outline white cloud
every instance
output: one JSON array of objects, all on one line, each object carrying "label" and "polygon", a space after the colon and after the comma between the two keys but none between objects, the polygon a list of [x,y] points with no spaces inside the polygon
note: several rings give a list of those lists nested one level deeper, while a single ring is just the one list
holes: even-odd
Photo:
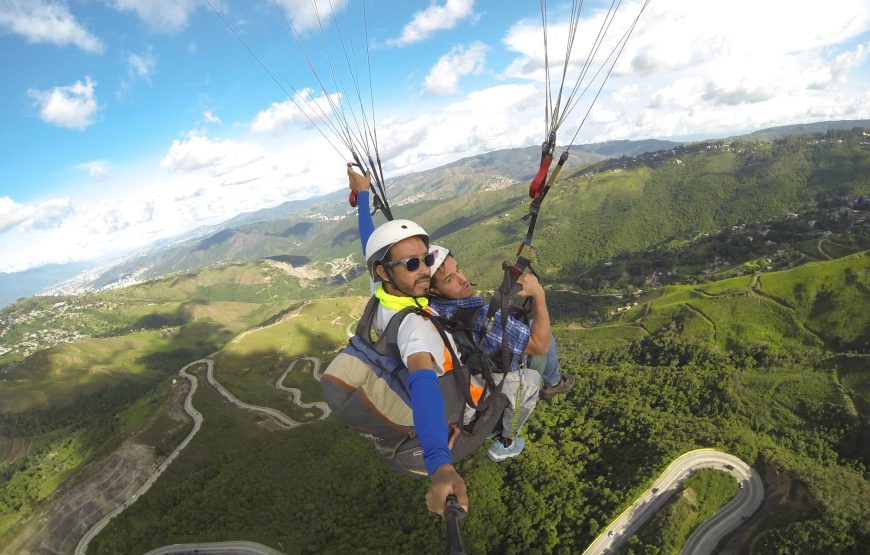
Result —
[{"label": "white cloud", "polygon": [[87,173],[94,181],[104,181],[109,176],[110,170],[108,162],[104,160],[95,160],[95,161],[79,164],[75,168],[88,172]]},{"label": "white cloud", "polygon": [[84,129],[93,123],[97,113],[98,107],[94,92],[96,83],[86,76],[84,84],[80,81],[68,86],[59,86],[47,91],[29,89],[27,94],[34,99],[39,109],[41,119],[56,126],[73,129]]},{"label": "white cloud", "polygon": [[80,25],[64,3],[41,0],[0,0],[0,26],[24,38],[30,43],[48,43],[62,46],[73,45],[87,52],[98,53],[103,51],[103,42]]},{"label": "white cloud", "polygon": [[112,0],[111,4],[116,10],[134,12],[147,25],[154,30],[171,33],[179,31],[185,27],[191,14],[201,6],[208,5],[202,0]]},{"label": "white cloud", "polygon": [[17,226],[20,230],[25,231],[33,229],[49,229],[58,227],[71,213],[71,206],[68,198],[58,198],[50,199],[31,204],[19,204],[9,197],[0,197],[0,233],[5,232]]},{"label": "white cloud", "polygon": [[435,167],[460,157],[502,148],[520,147],[539,142],[543,139],[543,123],[540,119],[542,91],[532,84],[501,85],[474,92],[436,113],[424,113],[413,118],[399,117],[385,119],[379,130],[381,149],[388,177]]},{"label": "white cloud", "polygon": [[328,96],[324,95],[314,98],[309,89],[305,89],[295,94],[293,100],[288,100],[278,103],[273,103],[269,108],[258,113],[251,126],[251,130],[258,133],[279,131],[293,124],[306,123],[310,121],[320,122],[324,120],[331,120],[333,112],[333,106],[337,108],[341,106],[341,97],[337,92]]},{"label": "white cloud", "polygon": [[222,125],[221,119],[210,111],[204,111],[203,118],[206,123],[214,124],[218,125]]},{"label": "white cloud", "polygon": [[273,0],[284,9],[286,15],[292,24],[295,30],[299,33],[319,27],[319,22],[323,22],[326,26],[335,13],[342,11],[346,5],[346,0]]},{"label": "white cloud", "polygon": [[870,43],[859,44],[853,51],[845,52],[836,56],[834,63],[831,67],[834,79],[839,82],[845,81],[847,73],[861,66],[867,62],[870,57]]},{"label": "white cloud", "polygon": [[[194,227],[222,222],[243,212],[274,206],[283,202],[336,190],[345,184],[343,160],[330,155],[324,156],[323,145],[312,129],[297,143],[267,150],[257,145],[236,140],[195,137],[173,143],[164,161],[169,168],[184,170],[179,172],[168,172],[159,168],[139,168],[134,172],[109,176],[102,189],[111,193],[95,200],[79,198],[67,203],[64,218],[60,217],[64,205],[58,203],[41,206],[39,219],[36,207],[18,204],[10,199],[0,198],[0,271],[19,271],[45,264],[88,260],[145,246],[157,240],[173,237]],[[54,218],[49,217],[50,208],[54,210]]]},{"label": "white cloud", "polygon": [[478,74],[484,69],[487,47],[482,42],[476,42],[466,46],[460,45],[455,46],[446,54],[441,57],[429,72],[424,81],[425,91],[432,94],[441,95],[454,93],[458,92],[458,82],[461,77],[471,74]]},{"label": "white cloud", "polygon": [[136,82],[143,81],[150,83],[153,72],[156,66],[157,60],[150,49],[142,54],[132,53],[128,53],[125,60],[127,67],[127,76],[121,83],[116,93],[117,98],[122,98]]},{"label": "white cloud", "polygon": [[[738,0],[723,4],[710,4],[679,0],[649,4],[583,127],[582,142],[620,138],[662,137],[746,130],[753,127],[830,118],[843,119],[868,117],[868,93],[854,94],[860,86],[849,85],[850,76],[866,75],[867,43],[844,46],[870,30],[870,5],[860,0],[842,0],[835,9],[821,10],[809,3],[757,2]],[[544,52],[540,21],[532,19],[518,22],[504,36],[505,47],[518,55],[505,69],[503,77],[544,83]],[[582,18],[568,73],[566,93],[576,80],[606,12],[589,10]],[[595,98],[600,82],[591,80],[611,49],[606,43],[582,83],[591,85],[560,131],[573,133]],[[555,100],[567,33],[567,21],[552,18],[548,31],[551,77]],[[621,36],[642,5],[638,1],[623,4],[608,34],[612,43]]]},{"label": "white cloud", "polygon": [[73,212],[73,208],[71,205],[70,198],[60,198],[50,199],[40,202],[32,207],[33,210],[29,217],[20,224],[22,231],[26,231],[31,228],[36,229],[55,229],[61,227],[63,223]]},{"label": "white cloud", "polygon": [[168,152],[161,161],[161,166],[178,172],[187,173],[202,169],[208,169],[212,175],[222,175],[235,169],[246,166],[263,158],[267,154],[260,146],[247,142],[240,142],[224,139],[212,139],[202,136],[194,135],[183,141],[174,140]]},{"label": "white cloud", "polygon": [[[520,55],[504,71],[506,77],[543,81],[547,64],[549,64],[551,81],[557,86],[563,71],[571,27],[571,22],[566,18],[552,18],[547,23],[547,48],[545,52],[541,19],[527,19],[519,21],[510,28],[503,39],[506,49]],[[606,10],[590,8],[582,13],[576,28],[567,71],[566,83],[575,83],[587,62],[592,70],[586,72],[586,79],[591,79],[597,68],[607,63],[609,55],[614,51],[641,8],[641,3],[634,2],[621,5],[611,17]],[[655,17],[646,10],[641,21],[649,20]],[[601,34],[602,25],[606,27],[606,32]],[[629,45],[638,39],[632,38]],[[627,51],[621,57],[629,56]]]},{"label": "white cloud", "polygon": [[17,203],[9,197],[0,197],[0,233],[26,220],[27,216],[23,206]]},{"label": "white cloud", "polygon": [[130,53],[127,56],[127,71],[129,80],[140,80],[150,82],[152,74],[157,62],[156,58],[150,50],[142,54]]},{"label": "white cloud", "polygon": [[[816,10],[809,3],[759,2],[752,0],[738,0],[710,5],[689,0],[672,0],[668,2],[652,2],[641,17],[616,68],[617,73],[631,72],[635,76],[661,73],[702,66],[714,60],[730,60],[732,65],[751,66],[759,55],[775,58],[800,52],[812,51],[840,43],[867,31],[870,24],[870,7],[861,0],[841,0],[836,10]],[[505,47],[520,55],[505,71],[508,76],[543,80],[544,52],[540,20],[521,20],[511,28],[504,39]],[[585,60],[606,16],[606,11],[596,10],[581,16],[572,53],[572,62],[579,67]],[[641,3],[636,1],[621,6],[607,34],[608,38],[598,52],[597,60],[602,61],[640,11]],[[563,62],[568,29],[568,20],[551,20],[548,26],[549,58],[551,70]]]},{"label": "white cloud", "polygon": [[393,46],[403,46],[425,40],[434,33],[440,30],[451,29],[461,20],[474,15],[473,10],[474,0],[447,0],[444,5],[439,5],[433,2],[426,9],[416,12],[411,21],[404,28],[400,37],[396,39],[392,39],[387,43]]}]

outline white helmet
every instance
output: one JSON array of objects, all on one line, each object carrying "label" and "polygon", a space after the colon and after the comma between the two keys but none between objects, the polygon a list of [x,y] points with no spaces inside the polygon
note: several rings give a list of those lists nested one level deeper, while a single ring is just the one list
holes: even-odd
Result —
[{"label": "white helmet", "polygon": [[450,252],[448,248],[438,245],[431,245],[429,249],[429,253],[434,255],[434,262],[430,269],[431,269],[431,275],[434,275],[446,259]]},{"label": "white helmet", "polygon": [[398,219],[389,221],[376,228],[367,241],[365,248],[365,252],[368,271],[374,282],[381,281],[375,271],[376,265],[382,261],[391,247],[398,242],[411,237],[420,236],[428,250],[429,244],[429,234],[420,226],[411,220]]}]

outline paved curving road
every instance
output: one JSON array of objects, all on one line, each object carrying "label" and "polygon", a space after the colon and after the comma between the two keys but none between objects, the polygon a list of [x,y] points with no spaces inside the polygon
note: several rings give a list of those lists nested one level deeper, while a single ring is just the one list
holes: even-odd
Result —
[{"label": "paved curving road", "polygon": [[179,370],[179,375],[187,379],[191,385],[190,391],[185,399],[184,406],[185,412],[190,415],[194,422],[193,429],[168,457],[131,498],[106,515],[86,532],[76,548],[75,555],[84,555],[91,540],[104,529],[111,519],[118,515],[143,494],[147,492],[150,488],[200,430],[203,420],[202,415],[193,407],[192,400],[198,384],[197,378],[185,371],[191,366],[202,363],[207,363],[210,371],[213,363],[210,359],[202,359],[190,363]]},{"label": "paved curving road", "polygon": [[242,409],[248,410],[266,415],[276,420],[281,425],[286,428],[291,429],[299,426],[305,423],[296,421],[287,416],[283,413],[273,408],[248,404],[238,399],[227,390],[214,378],[213,369],[213,363],[210,359],[206,359],[208,363],[207,378],[209,382],[214,388],[219,393],[232,404]]},{"label": "paved curving road", "polygon": [[320,381],[320,372],[321,362],[319,358],[315,357],[303,357],[293,361],[277,381],[275,387],[290,393],[292,398],[293,403],[303,408],[318,408],[322,413],[321,420],[327,417],[331,414],[331,410],[326,402],[318,401],[310,403],[303,403],[301,400],[301,392],[298,388],[288,387],[283,384],[284,379],[294,368],[297,363],[301,360],[311,361],[313,365],[312,375],[316,381]]},{"label": "paved curving road", "polygon": [[210,553],[224,555],[283,555],[282,553],[267,546],[253,542],[234,541],[230,542],[201,543],[181,544],[175,544],[168,546],[157,548],[146,553],[143,555],[165,555],[187,553]]},{"label": "paved curving road", "polygon": [[735,529],[762,505],[764,493],[763,484],[757,472],[739,458],[720,451],[709,449],[700,449],[685,453],[673,461],[649,489],[607,527],[584,552],[584,555],[614,553],[619,546],[639,530],[641,526],[668,502],[670,498],[681,490],[683,481],[696,469],[711,468],[731,472],[741,485],[736,496],[712,517],[699,526],[689,538],[681,553],[685,555],[710,554],[723,537]]},{"label": "paved curving road", "polygon": [[[712,553],[722,538],[737,528],[756,511],[762,506],[764,495],[764,487],[761,479],[757,472],[746,465],[747,475],[741,475],[739,480],[743,487],[734,498],[712,517],[703,523],[694,531],[681,551],[681,555],[708,554]],[[734,464],[734,473],[738,472],[739,466]]]},{"label": "paved curving road", "polygon": [[[214,363],[212,359],[201,359],[190,363],[179,370],[179,375],[189,381],[191,386],[184,403],[184,410],[194,421],[193,429],[149,478],[130,498],[106,515],[87,531],[76,547],[75,555],[84,555],[91,540],[99,534],[111,520],[132,504],[151,487],[199,431],[204,420],[201,414],[194,407],[192,401],[199,382],[196,377],[186,372],[189,367],[199,364],[207,364],[207,379],[211,386],[232,404],[242,409],[262,413],[275,419],[284,427],[291,429],[304,424],[290,418],[281,412],[271,408],[253,405],[241,401],[224,388],[214,377]],[[207,553],[275,555],[280,553],[256,542],[231,542],[192,544],[178,544],[153,550],[148,554],[188,553],[192,552]],[[285,387],[282,383],[288,373],[294,369],[297,359],[289,366],[276,383],[277,388],[291,392],[294,402],[301,407],[306,408],[319,407],[323,413],[318,419],[325,419],[330,413],[328,406],[324,403],[315,403],[307,404],[301,402],[301,393],[298,389]],[[312,376],[320,382],[321,360],[315,357],[302,357],[313,363]]]}]

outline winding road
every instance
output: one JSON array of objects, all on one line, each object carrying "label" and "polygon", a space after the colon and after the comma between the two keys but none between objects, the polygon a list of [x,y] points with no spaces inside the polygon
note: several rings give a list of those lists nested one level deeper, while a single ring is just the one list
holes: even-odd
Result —
[{"label": "winding road", "polygon": [[189,381],[191,386],[184,403],[185,412],[193,418],[194,425],[191,431],[169,456],[137,491],[133,496],[106,515],[87,531],[76,547],[75,555],[84,555],[91,540],[99,534],[111,520],[132,504],[141,495],[147,492],[154,483],[177,457],[199,431],[203,421],[203,416],[193,407],[192,400],[198,385],[198,381],[195,376],[189,374],[185,371],[191,366],[205,362],[209,365],[209,371],[214,363],[209,359],[201,359],[188,364],[179,370],[179,375]]},{"label": "winding road", "polygon": [[267,546],[253,542],[235,541],[230,542],[201,543],[181,544],[175,544],[158,548],[145,553],[144,555],[164,555],[188,553],[209,553],[223,555],[283,555],[282,553]]},{"label": "winding road", "polygon": [[741,485],[736,496],[714,515],[698,527],[689,538],[680,554],[687,555],[710,554],[723,537],[735,529],[747,518],[760,508],[764,497],[764,486],[757,472],[742,460],[730,454],[711,449],[700,449],[685,453],[673,461],[653,484],[651,488],[646,491],[599,535],[585,551],[584,555],[615,553],[619,546],[634,534],[682,488],[682,483],[693,471],[704,468],[713,468],[731,473]]},{"label": "winding road", "polygon": [[[161,475],[186,447],[199,431],[204,420],[201,414],[194,407],[192,401],[198,385],[198,379],[193,375],[187,373],[187,369],[198,364],[207,364],[207,379],[210,385],[233,405],[242,409],[260,413],[272,418],[288,430],[305,424],[295,421],[276,409],[248,404],[235,397],[214,378],[214,361],[210,359],[201,359],[187,364],[179,370],[179,375],[189,381],[191,386],[184,402],[184,410],[193,419],[194,425],[190,432],[185,438],[140,488],[128,499],[102,518],[88,530],[79,542],[75,550],[75,555],[85,555],[90,541],[100,533],[111,520],[135,502],[141,495],[145,494]],[[266,546],[250,542],[224,542],[220,543],[181,544],[159,548],[148,553],[153,554],[188,553],[193,551],[203,553],[274,555],[280,553]],[[283,385],[283,381],[299,360],[307,360],[313,363],[312,376],[319,382],[321,362],[317,357],[303,357],[292,362],[276,383],[277,388],[290,392],[293,402],[303,408],[319,407],[323,413],[318,419],[322,420],[331,413],[326,403],[318,402],[309,404],[301,402],[301,392],[296,388],[290,388]]]},{"label": "winding road", "polygon": [[331,413],[331,410],[326,402],[318,401],[310,403],[303,403],[301,400],[301,392],[298,388],[288,387],[283,384],[284,379],[294,368],[297,362],[301,360],[309,361],[313,364],[312,375],[315,380],[319,382],[321,377],[320,372],[321,362],[319,358],[313,357],[304,357],[293,361],[277,381],[275,387],[290,393],[293,403],[303,408],[317,408],[321,410],[322,414],[321,419],[328,417]]},{"label": "winding road", "polygon": [[210,384],[219,393],[232,404],[237,407],[242,409],[260,413],[270,417],[277,421],[280,425],[288,429],[297,427],[303,424],[290,418],[283,413],[273,408],[248,404],[238,399],[227,390],[214,378],[213,371],[213,361],[210,359],[204,359],[196,362],[206,362],[208,366],[207,369],[207,378]]}]

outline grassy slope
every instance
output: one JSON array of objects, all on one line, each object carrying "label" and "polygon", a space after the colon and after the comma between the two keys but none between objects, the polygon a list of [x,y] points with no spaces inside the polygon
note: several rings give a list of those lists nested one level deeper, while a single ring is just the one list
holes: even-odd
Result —
[{"label": "grassy slope", "polygon": [[[670,455],[695,446],[721,446],[754,462],[761,455],[782,470],[793,473],[808,485],[815,499],[820,500],[827,514],[842,515],[851,509],[853,515],[862,513],[870,502],[870,494],[862,484],[861,475],[851,468],[837,465],[840,458],[857,456],[848,447],[829,442],[826,435],[831,412],[846,412],[847,402],[840,393],[833,373],[817,371],[812,365],[787,368],[769,368],[738,373],[733,386],[740,405],[733,416],[718,424],[719,433],[705,425],[701,436],[686,435],[685,424],[670,420],[671,431],[654,424],[654,415],[663,409],[656,403],[668,401],[674,382],[659,371],[630,377],[618,367],[593,369],[576,367],[568,346],[563,352],[565,370],[581,377],[577,395],[569,404],[573,407],[568,413],[561,411],[565,406],[540,406],[530,423],[530,437],[533,441],[521,468],[494,467],[482,461],[471,461],[463,466],[474,493],[475,519],[466,524],[469,542],[486,550],[513,549],[504,544],[496,547],[480,533],[493,528],[483,522],[503,521],[507,517],[500,512],[515,499],[523,506],[534,498],[522,482],[505,482],[509,476],[528,476],[543,472],[544,483],[559,484],[565,469],[584,459],[590,477],[598,476],[608,488],[619,488],[623,493],[606,502],[596,487],[588,485],[581,489],[593,497],[582,502],[600,504],[601,515],[583,523],[603,523],[621,510],[621,503],[630,499],[635,489],[641,489]],[[363,537],[370,532],[386,538],[390,532],[373,522],[357,521],[339,523],[339,515],[344,514],[343,503],[356,504],[356,500],[337,501],[326,514],[316,500],[334,493],[321,491],[325,484],[306,484],[304,497],[311,512],[305,518],[307,523],[316,516],[321,524],[318,532],[304,538],[289,530],[282,532],[265,525],[261,532],[245,532],[245,537],[256,537],[274,546],[324,549],[330,526],[343,526],[337,538]],[[338,337],[341,333],[328,302],[318,309],[304,309],[299,317],[245,336],[238,343],[227,347],[219,358],[232,353],[242,359],[255,353],[261,358],[265,352],[278,353],[285,345],[291,329],[294,337],[311,337],[313,331],[335,329]],[[751,307],[763,306],[746,292],[753,280],[745,277],[703,286],[701,295],[693,287],[671,288],[663,295],[662,312],[682,303],[709,303],[730,309],[708,310],[718,319],[750,314],[731,305],[747,302]],[[541,546],[543,541],[577,550],[597,531],[594,527],[576,533],[576,545],[565,536],[562,526],[577,526],[571,516],[571,506],[536,506],[542,535],[531,544]],[[178,536],[180,513],[174,518],[164,517],[154,527],[144,527],[143,523],[155,515],[147,512],[143,514],[130,513],[133,522],[140,522],[137,534],[121,533],[117,527],[103,539],[108,546],[114,541],[133,541],[137,548],[179,541],[187,536]],[[249,465],[255,464],[251,455],[245,455],[235,464],[214,469],[223,477],[209,487],[210,491],[238,482],[247,484],[243,490],[235,486],[217,496],[224,498],[247,498],[249,488],[270,492],[277,486],[245,482]],[[423,523],[411,524],[406,520],[420,511],[395,498],[392,502],[402,506],[409,513],[390,525],[415,529],[419,537],[413,541],[413,550],[423,552],[433,548],[431,527]],[[611,402],[596,396],[623,400],[634,397],[629,391],[641,383],[649,389],[650,409],[632,408],[616,412],[624,416],[613,419]],[[622,333],[624,338],[630,337],[639,328],[626,325],[601,329],[561,330],[577,341],[597,333],[613,341]],[[796,321],[794,315],[783,324],[772,318],[766,325],[774,325],[775,333],[768,334],[784,345],[810,337],[788,322]],[[567,413],[581,419],[569,425],[581,432],[585,439],[578,444],[567,443],[562,427],[548,429],[548,425],[559,422]],[[255,458],[266,476],[281,464],[265,439]],[[668,447],[653,449],[625,430],[648,418],[651,428],[642,437],[654,437]],[[362,466],[362,479],[380,481],[388,478],[372,471],[370,453],[364,451],[356,454]],[[295,466],[298,476],[307,476],[313,465],[321,465],[321,476],[334,461],[326,462],[317,455],[307,465]],[[214,529],[210,523],[202,522],[193,527],[210,539],[227,539],[233,534],[208,532]],[[224,514],[219,502],[215,507],[214,498],[204,494],[199,508],[189,510],[199,512],[208,507],[212,514]],[[630,465],[617,465],[609,453],[627,449],[630,443],[632,455]],[[722,347],[733,346],[744,341],[756,342],[756,336],[727,332],[732,342],[723,342]],[[262,395],[271,388],[271,377],[256,380],[250,395],[255,396],[258,388]],[[823,263],[801,279],[825,279],[827,263]],[[561,462],[548,462],[544,455],[553,456],[552,448],[569,449],[562,454],[568,458]],[[794,452],[796,437],[813,446],[809,451]],[[405,487],[415,487],[412,482],[390,484],[393,492],[403,492]],[[852,385],[857,371],[844,372],[844,381]],[[152,534],[161,539],[145,544],[135,543]],[[295,495],[300,482],[294,480],[286,495]],[[157,493],[153,503],[166,503],[165,493]],[[337,552],[365,549],[359,545],[347,546]],[[247,516],[265,524],[269,516]],[[577,474],[575,484],[583,483],[585,474]],[[783,519],[778,526],[794,526],[788,519]],[[686,337],[697,339],[688,325]],[[686,381],[678,379],[680,391],[686,387]],[[207,458],[218,455],[203,453],[194,457]],[[776,302],[763,300],[764,305],[781,306]],[[850,262],[860,264],[862,257],[857,256]],[[663,533],[668,535],[671,527],[663,525]],[[246,514],[260,514],[248,507]],[[704,504],[700,510],[709,511],[711,507]],[[325,329],[317,321],[329,322]],[[600,392],[592,398],[587,397],[594,391]],[[631,425],[620,418],[630,418]],[[299,353],[310,350],[307,345]],[[832,271],[844,271],[839,266]]]},{"label": "grassy slope", "polygon": [[870,317],[867,310],[870,299],[870,250],[830,261],[810,263],[786,272],[767,273],[759,280],[760,290],[788,306],[815,333],[822,336],[842,338],[846,346],[863,338],[866,342]]},{"label": "grassy slope", "polygon": [[[754,372],[740,376],[735,385],[743,408],[732,418],[717,424],[705,417],[689,417],[706,432],[693,432],[674,415],[662,419],[662,402],[668,402],[675,382],[682,391],[688,382],[659,370],[578,367],[569,347],[563,350],[564,369],[580,377],[577,393],[568,402],[541,405],[530,423],[530,451],[518,467],[492,465],[478,457],[462,466],[474,493],[475,515],[466,525],[468,542],[483,551],[528,550],[533,545],[561,545],[561,549],[578,550],[596,533],[593,522],[603,525],[673,455],[694,446],[719,445],[752,460],[762,450],[782,468],[815,480],[812,493],[836,510],[856,502],[844,497],[840,483],[849,484],[853,493],[862,491],[853,470],[836,467],[836,448],[818,439],[824,463],[811,462],[789,450],[792,434],[803,436],[824,422],[824,407],[842,405],[830,374],[817,374],[812,368]],[[97,541],[97,552],[116,552],[192,540],[252,539],[293,552],[293,548],[363,552],[366,546],[356,544],[349,538],[378,536],[385,545],[411,544],[415,552],[440,552],[440,526],[427,518],[419,505],[422,483],[403,480],[383,470],[363,443],[327,422],[292,433],[261,431],[255,418],[217,400],[215,392],[205,386],[197,396],[197,407],[205,413],[210,431],[198,439],[143,500],[121,518]],[[342,343],[349,313],[359,312],[358,297],[310,303],[295,316],[244,335],[218,353],[217,378],[243,390],[236,392],[250,403],[264,398],[267,405],[286,410],[286,399],[272,396],[274,377],[293,356],[327,351]],[[492,544],[492,522],[507,522],[504,508],[515,503],[514,514],[541,517],[541,537],[522,539],[497,526],[508,543]],[[580,505],[592,504],[591,513],[575,517],[575,501],[537,506],[531,514],[526,504],[538,498],[526,486],[548,490],[550,485],[585,492]],[[360,499],[369,499],[373,482],[393,495],[388,510],[394,511],[389,525],[359,518]],[[638,386],[649,392],[638,397],[651,403],[649,407],[628,406],[615,410]],[[733,290],[732,284],[719,282],[710,286],[709,294],[724,295]],[[308,375],[298,373],[303,389],[315,386]],[[397,527],[412,534],[411,538],[392,537]],[[662,440],[664,447],[654,448],[641,438]],[[616,453],[631,452],[630,461],[617,462]],[[861,512],[866,495],[858,493],[855,509]],[[566,333],[582,334],[597,330],[562,330]],[[350,473],[360,479],[349,482],[340,477]],[[625,433],[640,423],[649,429]],[[538,476],[535,485],[518,477]],[[342,467],[353,459],[353,469]],[[564,527],[578,528],[568,535]],[[236,363],[235,372],[224,371]],[[734,280],[746,288],[746,280]]]},{"label": "grassy slope", "polygon": [[30,408],[66,405],[73,398],[117,382],[124,377],[153,381],[177,369],[167,367],[143,355],[184,350],[207,355],[237,333],[263,322],[298,303],[297,299],[320,295],[332,290],[342,290],[344,286],[303,287],[299,278],[288,274],[280,268],[262,261],[214,268],[195,274],[183,274],[132,287],[79,298],[72,297],[61,299],[77,308],[61,323],[52,315],[51,306],[62,298],[30,299],[20,310],[30,310],[37,314],[30,323],[15,328],[7,342],[36,330],[65,328],[83,333],[109,335],[114,337],[91,338],[41,351],[10,366],[0,396],[0,411],[19,412]]},{"label": "grassy slope", "polygon": [[[504,465],[493,465],[480,453],[459,467],[471,486],[473,511],[464,525],[465,544],[475,552],[579,552],[678,452],[700,446],[718,446],[756,463],[760,455],[811,484],[813,497],[824,500],[829,512],[854,524],[870,502],[870,493],[856,469],[837,463],[837,450],[821,431],[826,420],[813,407],[839,406],[829,378],[802,385],[813,369],[796,369],[773,388],[767,369],[737,377],[739,405],[718,418],[703,414],[704,404],[680,408],[691,396],[675,392],[704,391],[714,385],[692,376],[693,369],[577,365],[567,356],[564,369],[578,376],[578,389],[566,399],[538,406],[526,431],[529,442],[524,456]],[[443,524],[425,514],[421,500],[426,482],[403,479],[383,468],[363,441],[327,420],[289,432],[269,432],[258,426],[256,418],[221,401],[211,387],[199,390],[195,404],[207,419],[201,435],[146,496],[114,522],[95,542],[95,553],[141,551],[168,543],[246,538],[290,552],[366,553],[403,547],[413,553],[435,553],[443,551]],[[700,503],[700,511],[710,511],[713,504]],[[810,454],[793,451],[811,446]],[[808,406],[798,400],[809,397]]]},{"label": "grassy slope", "polygon": [[744,276],[702,285],[682,285],[665,287],[644,303],[620,314],[609,324],[586,333],[590,348],[605,348],[613,345],[614,338],[629,340],[637,337],[639,327],[650,334],[677,320],[682,324],[685,337],[714,344],[723,349],[731,350],[741,345],[764,344],[779,348],[797,345],[816,347],[823,345],[825,339],[842,338],[846,345],[867,341],[870,322],[870,277],[868,273],[868,251],[835,260],[810,263],[793,269],[763,274],[757,280],[752,276]]},{"label": "grassy slope", "polygon": [[[292,417],[304,420],[319,416],[319,410],[314,414],[308,414],[290,401],[286,393],[275,387],[276,381],[294,360],[306,356],[322,358],[324,366],[331,359],[336,348],[347,339],[346,328],[354,321],[352,315],[361,313],[363,298],[318,298],[274,324],[252,330],[235,338],[214,356],[216,379],[230,391],[244,402],[276,408]],[[319,386],[311,377],[310,371],[304,372],[298,364],[283,382],[285,386],[299,388],[303,394],[303,402],[321,398]]]},{"label": "grassy slope", "polygon": [[23,308],[36,315],[28,325],[31,330],[51,329],[53,304],[64,301],[71,307],[65,326],[84,333],[102,333],[108,337],[94,337],[42,350],[7,367],[0,395],[4,425],[26,435],[3,443],[31,441],[32,445],[4,463],[5,480],[0,495],[0,505],[6,502],[20,508],[2,517],[3,529],[13,525],[93,457],[105,453],[119,438],[149,425],[147,441],[165,455],[181,438],[176,424],[170,420],[148,423],[160,404],[153,400],[158,388],[184,364],[218,350],[231,337],[300,303],[284,296],[300,289],[299,280],[260,262],[205,271],[192,278],[176,277],[82,298],[29,299]]}]

